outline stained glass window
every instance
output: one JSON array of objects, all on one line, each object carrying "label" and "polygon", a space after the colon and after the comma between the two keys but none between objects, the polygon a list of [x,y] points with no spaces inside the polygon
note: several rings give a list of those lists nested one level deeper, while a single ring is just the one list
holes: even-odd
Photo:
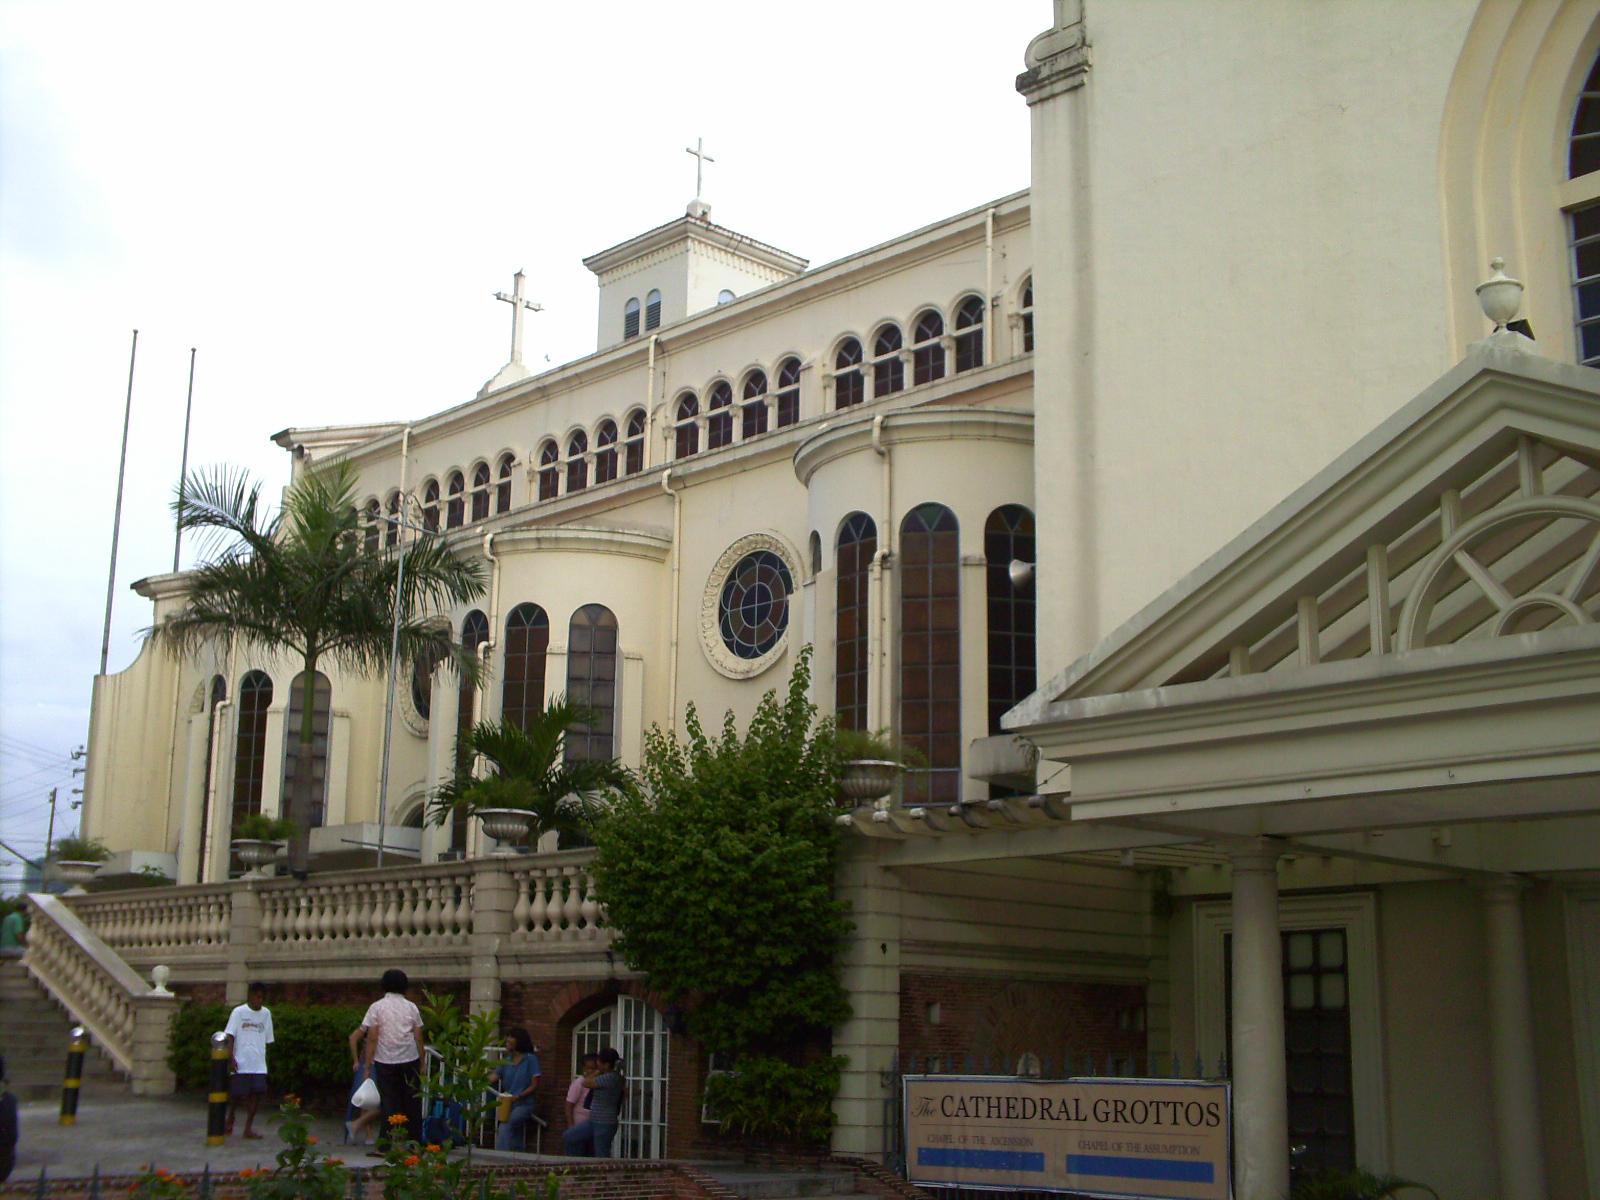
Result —
[{"label": "stained glass window", "polygon": [[846,517],[840,528],[837,544],[836,614],[835,711],[838,725],[844,729],[866,730],[868,718],[869,659],[868,655],[870,566],[877,549],[875,524],[867,514],[856,512]]},{"label": "stained glass window", "polygon": [[247,817],[259,813],[263,794],[267,713],[273,698],[273,686],[269,676],[257,669],[244,674],[240,684],[238,725],[236,740],[232,821],[235,826]]},{"label": "stained glass window", "polygon": [[614,614],[604,606],[593,604],[581,607],[574,612],[569,626],[567,693],[568,701],[593,711],[597,717],[593,723],[575,726],[566,739],[567,758],[574,760],[599,760],[614,757],[613,734],[615,716],[618,655],[618,627]]},{"label": "stained glass window", "polygon": [[1036,684],[1035,641],[1035,591],[1031,581],[1017,587],[1010,578],[1010,565],[1015,559],[1029,564],[1035,562],[1035,535],[1033,515],[1023,506],[1008,505],[991,512],[985,527],[988,641],[988,733],[1001,734],[1000,717],[1034,691]]},{"label": "stained glass window", "polygon": [[789,598],[793,590],[792,577],[785,561],[771,550],[757,550],[743,557],[729,574],[719,597],[719,626],[724,646],[737,657],[748,660],[759,658],[776,646],[786,630],[789,616]]},{"label": "stained glass window", "polygon": [[940,504],[925,503],[910,511],[902,522],[900,545],[900,736],[927,761],[927,768],[906,772],[905,803],[954,803],[960,800],[961,730],[959,563],[959,529],[954,513]]},{"label": "stained glass window", "polygon": [[546,655],[549,641],[549,622],[545,611],[536,604],[524,603],[515,607],[507,617],[502,693],[502,720],[523,729],[528,720],[543,711],[545,688]]}]

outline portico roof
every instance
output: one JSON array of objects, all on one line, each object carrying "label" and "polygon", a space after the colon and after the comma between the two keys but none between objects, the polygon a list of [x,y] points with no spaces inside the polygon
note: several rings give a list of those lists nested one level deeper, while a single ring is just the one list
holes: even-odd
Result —
[{"label": "portico roof", "polygon": [[1043,758],[1070,764],[1070,821],[1108,820],[1176,833],[1289,836],[1453,821],[1600,812],[1600,437],[1600,371],[1543,360],[1516,334],[1497,334],[1236,539],[1007,715],[1004,726],[1036,744]]}]

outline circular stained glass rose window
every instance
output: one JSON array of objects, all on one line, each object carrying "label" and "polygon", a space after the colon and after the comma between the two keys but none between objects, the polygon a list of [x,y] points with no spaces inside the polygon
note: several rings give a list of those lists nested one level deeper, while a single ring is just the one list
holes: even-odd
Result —
[{"label": "circular stained glass rose window", "polygon": [[744,556],[729,573],[721,590],[718,603],[719,630],[723,643],[732,654],[743,660],[757,660],[776,646],[787,629],[790,597],[793,587],[790,571],[783,559],[770,550],[756,550]]}]

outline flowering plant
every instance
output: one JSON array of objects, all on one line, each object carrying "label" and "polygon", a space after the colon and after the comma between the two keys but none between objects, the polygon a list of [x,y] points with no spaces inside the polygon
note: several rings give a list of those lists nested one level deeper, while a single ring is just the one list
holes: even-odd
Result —
[{"label": "flowering plant", "polygon": [[191,1194],[188,1183],[164,1168],[156,1168],[152,1165],[147,1165],[127,1192],[131,1200],[187,1200]]},{"label": "flowering plant", "polygon": [[348,1171],[340,1159],[329,1157],[317,1149],[317,1137],[310,1132],[308,1118],[297,1097],[289,1095],[284,1097],[276,1122],[283,1147],[276,1156],[276,1170],[242,1172],[249,1200],[342,1200],[348,1189]]},{"label": "flowering plant", "polygon": [[444,1147],[436,1143],[421,1145],[413,1141],[401,1141],[397,1138],[392,1141],[386,1156],[382,1194],[385,1200],[527,1200],[535,1194],[526,1184],[515,1182],[502,1184],[492,1178],[475,1178],[466,1159],[462,1157],[452,1157]]}]

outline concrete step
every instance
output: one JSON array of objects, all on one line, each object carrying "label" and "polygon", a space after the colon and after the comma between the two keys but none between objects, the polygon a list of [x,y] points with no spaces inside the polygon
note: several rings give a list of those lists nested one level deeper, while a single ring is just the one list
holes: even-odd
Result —
[{"label": "concrete step", "polygon": [[763,1170],[744,1165],[707,1165],[702,1168],[720,1183],[747,1200],[791,1200],[802,1197],[835,1197],[855,1194],[857,1188],[856,1173],[846,1170],[811,1170],[800,1168],[789,1170]]}]

